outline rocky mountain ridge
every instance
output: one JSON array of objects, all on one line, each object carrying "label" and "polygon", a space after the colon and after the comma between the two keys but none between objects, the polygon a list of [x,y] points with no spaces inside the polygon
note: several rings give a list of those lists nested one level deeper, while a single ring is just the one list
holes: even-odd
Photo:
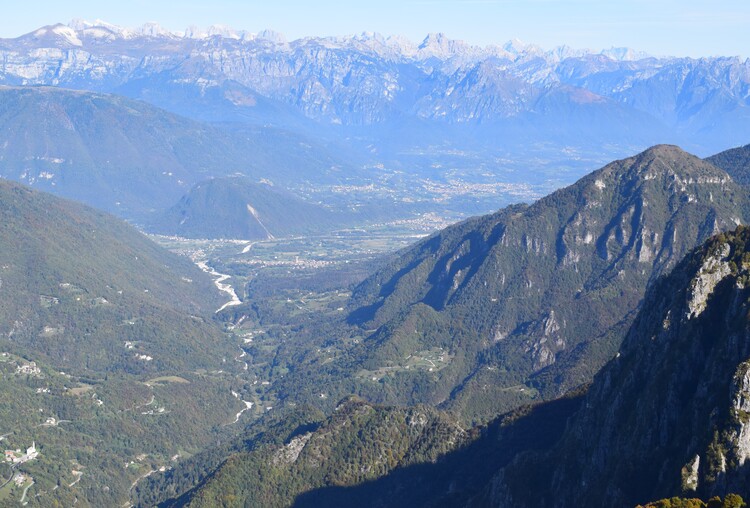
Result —
[{"label": "rocky mountain ridge", "polygon": [[[625,49],[594,53],[563,47],[548,51],[513,40],[504,46],[476,47],[432,33],[419,45],[400,38],[371,34],[342,38],[311,37],[289,42],[267,32],[256,37],[217,27],[196,38],[200,31],[189,31],[181,37],[154,26],[132,32],[101,22],[77,22],[70,25],[51,25],[17,38],[0,40],[0,83],[11,85],[49,85],[120,93],[201,118],[273,123],[288,126],[309,120],[334,128],[338,125],[369,127],[408,121],[444,125],[494,124],[504,132],[506,122],[548,132],[565,113],[571,130],[617,115],[625,126],[601,123],[599,129],[639,143],[683,137],[689,144],[713,152],[741,142],[733,128],[747,121],[750,61],[734,57],[706,58],[652,58]],[[207,103],[199,108],[175,102],[169,95],[185,94]],[[638,124],[656,127],[662,137],[638,134]],[[698,142],[698,131],[706,141]]]},{"label": "rocky mountain ridge", "polygon": [[212,25],[204,29],[193,25],[182,31],[172,31],[153,22],[146,23],[138,27],[129,28],[112,24],[100,19],[91,21],[77,18],[66,24],[60,23],[43,27],[18,38],[37,39],[49,37],[65,40],[72,46],[84,46],[95,41],[107,41],[143,38],[177,40],[201,40],[215,38],[248,41],[268,41],[282,48],[308,40],[326,41],[333,46],[358,46],[369,49],[381,56],[409,57],[419,60],[435,57],[446,58],[458,56],[498,56],[514,58],[524,57],[528,55],[541,56],[551,60],[594,54],[604,55],[615,60],[628,61],[649,58],[649,54],[624,47],[605,49],[597,52],[589,49],[575,49],[565,45],[547,50],[533,44],[528,44],[518,39],[511,39],[501,45],[475,46],[460,40],[450,39],[445,33],[428,33],[421,42],[415,42],[405,37],[397,35],[386,36],[376,32],[365,32],[348,36],[326,37],[304,37],[291,41],[283,34],[268,29],[254,33],[224,25]]}]

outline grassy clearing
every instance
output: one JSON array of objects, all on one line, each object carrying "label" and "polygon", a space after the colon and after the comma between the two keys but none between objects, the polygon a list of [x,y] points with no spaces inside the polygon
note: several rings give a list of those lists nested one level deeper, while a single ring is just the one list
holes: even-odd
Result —
[{"label": "grassy clearing", "polygon": [[151,386],[162,384],[171,383],[186,384],[190,384],[190,381],[184,378],[177,376],[162,376],[147,380],[144,384]]},{"label": "grassy clearing", "polygon": [[93,385],[89,385],[84,383],[79,383],[78,387],[70,388],[67,393],[74,396],[80,396],[90,391],[94,388]]},{"label": "grassy clearing", "polygon": [[383,366],[377,369],[371,370],[361,369],[356,376],[362,378],[377,382],[387,375],[399,372],[421,371],[438,372],[447,366],[454,357],[442,348],[433,348],[429,350],[419,351],[407,356],[401,362]]}]

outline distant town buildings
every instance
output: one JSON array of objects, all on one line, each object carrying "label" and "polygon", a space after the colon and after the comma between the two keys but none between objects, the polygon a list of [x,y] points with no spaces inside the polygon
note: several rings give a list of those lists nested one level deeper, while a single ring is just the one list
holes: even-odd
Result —
[{"label": "distant town buildings", "polygon": [[20,365],[17,366],[16,370],[17,374],[37,375],[41,374],[41,370],[33,360],[31,362]]}]

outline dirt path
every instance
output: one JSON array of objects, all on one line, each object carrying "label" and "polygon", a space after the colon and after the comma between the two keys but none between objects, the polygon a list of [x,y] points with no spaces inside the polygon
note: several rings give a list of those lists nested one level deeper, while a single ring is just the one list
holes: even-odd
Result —
[{"label": "dirt path", "polygon": [[32,480],[30,484],[24,489],[22,497],[19,502],[22,504],[25,504],[25,499],[27,495],[28,490],[34,485],[34,481]]}]

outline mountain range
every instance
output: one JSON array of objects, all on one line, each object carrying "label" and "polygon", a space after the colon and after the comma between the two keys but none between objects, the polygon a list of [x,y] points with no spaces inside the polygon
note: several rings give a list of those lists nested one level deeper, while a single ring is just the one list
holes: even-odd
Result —
[{"label": "mountain range", "polygon": [[[598,153],[602,162],[660,142],[673,142],[705,156],[746,142],[741,127],[747,124],[750,63],[732,56],[697,59],[647,56],[624,48],[597,53],[562,47],[547,51],[515,41],[502,46],[475,47],[439,34],[430,34],[420,43],[372,34],[335,38],[311,37],[290,41],[269,32],[257,35],[235,32],[225,27],[174,34],[152,25],[140,30],[128,30],[102,22],[79,22],[51,25],[13,39],[0,39],[0,83],[8,85],[47,85],[123,95],[138,98],[177,113],[202,120],[269,125],[326,139],[343,139],[390,165],[397,166],[405,153],[437,148],[478,155],[487,164],[501,156],[528,150],[543,158],[558,157],[563,150]],[[432,162],[420,164],[427,171]]]},{"label": "mountain range", "polygon": [[[135,32],[104,23],[78,22],[48,26],[0,44],[5,56],[2,72],[6,84],[38,85],[43,84],[108,91],[133,89],[133,84],[166,78],[166,84],[192,87],[204,91],[234,83],[247,88],[248,93],[227,93],[224,99],[240,107],[264,109],[257,96],[291,107],[310,118],[351,125],[378,123],[398,115],[452,123],[492,121],[539,109],[537,105],[556,97],[573,104],[618,105],[643,111],[671,125],[696,123],[704,112],[722,106],[731,116],[744,110],[748,63],[735,58],[692,59],[651,57],[625,49],[596,53],[563,47],[547,51],[514,40],[503,46],[475,47],[439,34],[429,34],[419,45],[398,37],[385,38],[377,34],[338,38],[305,38],[290,42],[267,34],[241,36],[228,30],[211,30],[197,38],[195,32],[179,35],[152,26]],[[711,90],[711,94],[681,93],[696,87],[696,81]],[[654,91],[670,94],[654,108]],[[148,88],[142,87],[139,93],[146,95]]]},{"label": "mountain range", "polygon": [[[87,478],[81,490],[61,487],[54,499],[73,502],[78,493],[90,506],[133,498],[140,504],[210,506],[218,503],[316,506],[323,504],[556,506],[612,499],[615,504],[636,503],[678,493],[704,496],[744,491],[743,342],[748,230],[720,234],[695,251],[690,249],[718,231],[734,229],[747,215],[747,191],[723,170],[674,146],[662,145],[611,164],[533,204],[517,205],[457,224],[405,250],[356,288],[342,322],[295,330],[273,354],[271,395],[279,406],[232,439],[232,415],[248,387],[233,343],[208,317],[222,300],[202,296],[213,284],[187,262],[166,254],[129,227],[102,213],[11,183],[2,184],[6,246],[2,291],[8,291],[2,374],[6,410],[0,414],[19,445],[34,435],[45,458],[25,465],[44,497],[62,477],[54,465],[67,461]],[[711,158],[739,176],[746,147]],[[334,358],[320,351],[353,331],[357,337]],[[267,342],[248,343],[240,350],[256,361]],[[90,451],[71,457],[64,451],[83,439]],[[230,314],[237,324],[248,318],[240,305]],[[529,478],[550,487],[528,492]],[[27,425],[29,421],[51,428],[42,434]],[[364,397],[328,402],[353,391]],[[126,475],[116,476],[121,461],[126,462]],[[121,281],[117,274],[138,274]]]},{"label": "mountain range", "polygon": [[[448,183],[459,188],[501,182],[506,188],[493,203],[517,201],[516,185],[535,190],[522,195],[535,197],[572,182],[599,164],[663,142],[677,143],[703,156],[745,143],[743,127],[748,122],[749,63],[736,58],[657,58],[624,49],[596,53],[563,47],[548,51],[515,40],[503,46],[477,47],[433,33],[418,45],[401,38],[369,34],[336,38],[309,37],[290,42],[271,32],[254,35],[220,27],[174,34],[151,24],[138,30],[79,20],[68,25],[50,25],[16,38],[0,40],[0,81],[4,102],[0,118],[3,176],[95,206],[142,224],[172,207],[197,183],[213,177],[244,175],[257,183],[265,179],[309,202],[345,210],[359,209],[361,221],[400,218],[424,212],[423,200],[441,203],[448,213],[466,215],[491,210],[490,202],[462,199],[447,202],[439,187]],[[354,195],[341,189],[366,189]]]},{"label": "mountain range", "polygon": [[0,162],[0,175],[132,219],[141,219],[156,209],[160,211],[172,206],[194,185],[207,178],[238,173],[253,177],[256,182],[263,178],[272,179],[279,185],[300,186],[311,180],[318,183],[343,181],[332,168],[339,164],[323,147],[305,143],[305,138],[265,128],[241,129],[231,132],[175,115],[141,102],[114,95],[66,90],[53,87],[2,87],[0,91]]},{"label": "mountain range", "polygon": [[[0,175],[23,183],[0,182],[0,438],[9,448],[39,450],[21,469],[3,461],[0,502],[22,495],[32,505],[106,506],[134,502],[141,506],[289,505],[440,506],[628,506],[670,496],[748,495],[748,282],[750,278],[750,207],[750,145],[724,150],[748,141],[750,60],[728,57],[695,59],[648,56],[622,48],[598,53],[562,48],[548,51],[516,41],[482,49],[432,33],[421,44],[375,34],[290,41],[275,33],[252,34],[221,26],[175,34],[152,23],[136,30],[80,20],[0,41]],[[664,143],[613,162],[530,204],[518,204],[447,227],[394,254],[349,293],[336,285],[336,267],[321,292],[295,293],[268,274],[256,279],[252,298],[225,309],[216,270],[167,253],[132,227],[103,212],[32,189],[23,184],[85,202],[166,235],[261,240],[326,231],[356,222],[412,214],[432,202],[450,203],[451,189],[489,182],[546,189],[569,183],[593,162],[640,150],[656,141],[682,143],[705,159]],[[575,161],[556,173],[560,156]]]}]

